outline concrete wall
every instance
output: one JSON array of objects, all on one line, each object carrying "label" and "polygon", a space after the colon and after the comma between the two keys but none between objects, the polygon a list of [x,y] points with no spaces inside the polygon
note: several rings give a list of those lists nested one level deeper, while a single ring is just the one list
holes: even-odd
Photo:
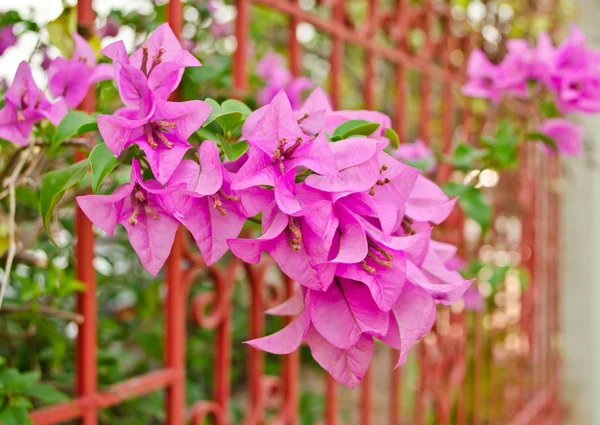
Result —
[{"label": "concrete wall", "polygon": [[[570,159],[564,162],[564,172],[566,181],[564,185],[562,227],[562,262],[561,266],[563,286],[562,293],[564,348],[565,359],[564,370],[565,385],[564,394],[571,410],[567,425],[600,425],[600,117],[582,117],[579,121],[586,126],[586,148],[585,159]],[[600,0],[577,0],[576,4],[580,11],[578,23],[594,46],[600,50]]]}]

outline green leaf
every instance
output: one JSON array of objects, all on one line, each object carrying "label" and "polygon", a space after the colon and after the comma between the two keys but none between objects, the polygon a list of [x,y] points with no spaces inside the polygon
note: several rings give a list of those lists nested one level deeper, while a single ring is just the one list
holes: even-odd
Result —
[{"label": "green leaf", "polygon": [[345,139],[354,136],[368,136],[372,134],[380,125],[379,123],[375,123],[363,120],[351,120],[345,122],[341,124],[335,129],[333,134],[331,138],[332,141],[337,141]]},{"label": "green leaf", "polygon": [[89,160],[91,168],[92,178],[92,189],[94,193],[97,193],[104,178],[118,166],[120,162],[119,158],[114,155],[106,145],[105,143],[99,143],[94,147],[89,156]]},{"label": "green leaf", "polygon": [[526,139],[529,141],[540,141],[545,144],[552,148],[554,151],[558,151],[558,148],[553,138],[550,137],[542,133],[538,132],[533,132],[526,135]]},{"label": "green leaf", "polygon": [[21,393],[23,389],[30,386],[39,380],[40,376],[39,372],[33,371],[22,373],[13,367],[0,371],[0,384],[5,392],[11,394],[16,394]]},{"label": "green leaf", "polygon": [[454,152],[454,157],[453,164],[456,168],[464,171],[468,171],[477,168],[476,163],[478,160],[486,156],[489,151],[484,149],[479,149],[467,144],[460,143],[456,148]]},{"label": "green leaf", "polygon": [[221,104],[221,108],[223,112],[238,112],[242,113],[244,118],[250,115],[252,111],[246,104],[240,101],[233,99],[228,99]]},{"label": "green leaf", "polygon": [[200,127],[196,132],[197,135],[203,140],[210,140],[215,142],[219,142],[218,135],[206,128],[205,128]]},{"label": "green leaf", "polygon": [[23,394],[30,397],[33,397],[45,404],[52,404],[69,400],[68,396],[62,392],[58,390],[51,385],[46,383],[37,383],[28,387],[23,390]]},{"label": "green leaf", "polygon": [[52,243],[56,244],[51,234],[50,225],[52,213],[67,189],[75,185],[85,177],[89,167],[88,159],[78,162],[66,168],[49,172],[43,178],[40,191],[40,207],[45,228],[49,238]]},{"label": "green leaf", "polygon": [[215,122],[220,126],[224,134],[232,131],[238,127],[251,112],[251,110],[244,103],[234,100],[225,100],[221,106],[214,99],[208,98],[205,100],[211,107],[211,113],[203,125],[204,128]]},{"label": "green leaf", "polygon": [[11,406],[10,404],[6,404],[0,411],[0,423],[3,425],[25,425],[30,424],[30,420],[28,416],[28,411],[26,407],[20,406]]},{"label": "green leaf", "polygon": [[58,126],[51,145],[50,152],[55,152],[58,147],[66,140],[76,135],[82,134],[90,129],[97,128],[96,118],[93,117],[83,112],[74,110],[69,112],[61,121]]},{"label": "green leaf", "polygon": [[225,154],[229,160],[233,161],[237,159],[246,152],[249,146],[247,142],[243,141],[232,143],[228,143],[224,138],[219,136],[218,141]]},{"label": "green leaf", "polygon": [[394,149],[398,149],[399,145],[399,137],[397,133],[394,129],[388,127],[385,131],[385,137],[389,139],[391,145]]},{"label": "green leaf", "polygon": [[484,196],[481,191],[473,186],[466,186],[462,184],[453,182],[450,182],[443,186],[443,190],[448,196],[453,197],[459,196],[458,203],[466,216],[478,223],[481,227],[484,234],[487,230],[491,222],[493,209],[491,205]]},{"label": "green leaf", "polygon": [[220,115],[222,114],[222,109],[219,103],[215,100],[211,98],[208,98],[204,101],[211,106],[211,112],[209,116],[203,125],[203,127],[205,127],[213,121]]}]

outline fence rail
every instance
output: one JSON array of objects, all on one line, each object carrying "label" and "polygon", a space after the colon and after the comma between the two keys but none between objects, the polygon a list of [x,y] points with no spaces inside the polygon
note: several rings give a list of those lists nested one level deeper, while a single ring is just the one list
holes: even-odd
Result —
[{"label": "fence rail", "polygon": [[[394,371],[397,352],[377,350],[375,361],[358,390],[349,395],[329,377],[323,382],[326,410],[322,422],[328,425],[352,423],[369,424],[504,425],[551,424],[560,422],[560,361],[557,347],[559,294],[557,259],[558,196],[551,187],[559,172],[557,159],[540,155],[536,149],[528,148],[519,171],[503,177],[501,184],[490,193],[498,209],[495,237],[484,246],[469,247],[464,238],[464,220],[458,213],[453,215],[444,229],[444,239],[462,246],[462,254],[492,256],[516,251],[530,274],[530,284],[524,291],[507,278],[493,312],[471,313],[459,308],[440,308],[435,330],[415,347],[410,364]],[[79,419],[83,425],[98,424],[98,411],[155,391],[165,390],[165,421],[167,425],[203,425],[210,416],[217,425],[231,424],[230,407],[231,394],[232,320],[231,296],[238,277],[242,272],[249,287],[248,340],[265,334],[264,308],[292,294],[293,282],[283,277],[275,286],[267,274],[273,264],[267,263],[252,267],[232,258],[229,263],[206,267],[200,255],[188,249],[183,228],[178,234],[166,268],[164,368],[103,388],[97,388],[97,311],[93,260],[94,244],[91,224],[79,210],[77,214],[77,275],[88,287],[77,299],[78,312],[86,319],[79,326],[77,345],[77,396],[73,401],[34,411],[31,415],[34,425],[51,425]],[[454,92],[463,80],[463,62],[452,60],[456,51],[467,57],[473,38],[454,32],[450,1],[423,0],[418,4],[408,0],[366,0],[366,21],[355,25],[344,10],[351,1],[337,0],[327,1],[328,17],[302,8],[299,0],[235,0],[237,11],[235,26],[237,45],[232,69],[236,96],[248,91],[248,65],[249,27],[255,5],[275,9],[288,17],[288,50],[293,74],[301,74],[303,50],[296,36],[298,25],[306,21],[331,40],[329,88],[334,106],[341,106],[344,96],[342,81],[346,46],[361,48],[364,58],[363,99],[366,108],[377,108],[377,61],[384,61],[395,69],[393,81],[385,81],[385,89],[394,92],[393,120],[402,140],[406,139],[408,126],[415,126],[425,142],[437,138],[446,153],[457,136],[472,139],[477,130],[474,121]],[[265,375],[265,354],[248,347],[248,384],[244,424],[299,425],[300,352],[284,356],[281,376]],[[211,400],[200,400],[188,407],[185,400],[185,362],[186,322],[189,314],[198,326],[214,331],[214,393]],[[94,17],[91,0],[78,0],[78,23],[89,33],[93,33]],[[168,21],[175,33],[180,34],[184,20],[181,0],[171,0],[168,5]],[[409,117],[408,105],[411,87],[409,72],[418,75],[419,118]],[[214,290],[190,297],[190,286],[199,273],[210,276]],[[411,51],[407,38],[413,29],[419,29],[425,40],[418,52]],[[95,101],[90,91],[81,108],[91,113]],[[518,240],[506,235],[509,221],[520,232]],[[449,178],[450,168],[440,169],[441,180]],[[433,129],[432,117],[438,115],[441,125]],[[352,412],[342,420],[341,410]],[[416,376],[407,376],[409,366]]]}]

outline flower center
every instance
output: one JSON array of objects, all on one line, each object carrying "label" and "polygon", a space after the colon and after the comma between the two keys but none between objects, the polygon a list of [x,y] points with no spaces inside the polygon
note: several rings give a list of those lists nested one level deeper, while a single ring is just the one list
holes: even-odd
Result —
[{"label": "flower center", "polygon": [[147,195],[143,189],[136,185],[133,191],[131,196],[131,200],[133,207],[133,211],[131,215],[128,220],[129,224],[134,225],[138,224],[138,217],[141,212],[143,212],[151,216],[155,220],[159,218],[159,216],[157,212],[149,206],[148,202]]},{"label": "flower center", "polygon": [[142,45],[142,58],[140,70],[147,76],[149,76],[156,66],[161,63],[163,56],[166,50],[162,45],[158,50],[157,54],[153,56],[151,64],[149,70],[148,68],[149,54],[147,45]]},{"label": "flower center", "polygon": [[407,235],[411,235],[411,236],[416,234],[416,231],[412,228],[412,224],[414,223],[413,219],[407,216],[404,216],[401,224],[402,228]]},{"label": "flower center", "polygon": [[288,242],[293,252],[297,253],[301,251],[302,245],[302,233],[298,222],[296,218],[291,217],[287,228],[288,232]]},{"label": "flower center", "polygon": [[[374,196],[375,194],[376,185],[383,186],[389,183],[390,183],[390,179],[386,177],[377,181],[375,186],[372,186],[369,191],[369,195]],[[381,166],[380,170],[380,174],[382,174],[389,168],[385,164]]]},{"label": "flower center", "polygon": [[173,147],[173,143],[166,138],[165,133],[170,129],[175,128],[176,124],[171,122],[161,121],[158,121],[150,123],[144,125],[144,133],[146,137],[147,141],[151,148],[156,149],[158,146],[157,140],[169,149]]},{"label": "flower center", "polygon": [[368,264],[367,259],[369,259],[376,264],[377,264],[386,268],[392,268],[394,256],[383,248],[370,239],[368,239],[368,248],[367,257],[360,262],[364,270],[371,274],[375,274],[377,270],[375,268]]},{"label": "flower center", "polygon": [[301,145],[303,141],[303,137],[297,137],[294,144],[286,148],[287,139],[285,138],[280,139],[277,147],[274,152],[273,157],[274,162],[280,162],[284,160],[292,157],[297,148]]}]

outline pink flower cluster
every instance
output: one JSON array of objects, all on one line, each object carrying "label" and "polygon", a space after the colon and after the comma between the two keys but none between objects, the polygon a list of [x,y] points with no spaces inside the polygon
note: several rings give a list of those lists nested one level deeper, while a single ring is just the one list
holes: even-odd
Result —
[{"label": "pink flower cluster", "polygon": [[[555,47],[548,34],[542,33],[539,37],[536,45],[531,47],[526,40],[516,39],[507,42],[508,53],[500,64],[492,64],[482,50],[476,50],[471,53],[467,67],[468,82],[463,86],[463,93],[468,96],[486,98],[497,104],[507,95],[523,98],[529,98],[529,82],[536,82],[553,94],[554,101],[561,114],[577,112],[590,113],[600,112],[600,53],[589,46],[582,32],[574,27],[569,36],[563,43]],[[555,141],[560,153],[567,155],[580,154],[582,141],[582,131],[569,121],[561,118],[552,118],[542,125],[541,131]]]},{"label": "pink flower cluster", "polygon": [[[451,303],[459,299],[471,284],[445,265],[456,253],[456,247],[431,240],[431,225],[443,222],[454,207],[455,199],[449,199],[434,183],[420,175],[419,170],[403,164],[383,151],[388,141],[382,136],[390,118],[373,111],[333,111],[322,91],[317,88],[297,111],[293,111],[285,94],[281,91],[271,103],[251,114],[242,132],[250,147],[248,155],[233,181],[233,189],[272,185],[274,198],[262,213],[263,235],[256,239],[235,239],[227,241],[232,253],[248,263],[259,263],[262,251],[269,253],[283,272],[300,284],[297,295],[270,313],[296,316],[293,322],[278,333],[248,342],[254,347],[277,354],[293,352],[304,340],[310,346],[314,359],[337,380],[354,388],[364,375],[372,357],[375,338],[401,351],[399,365],[405,361],[408,349],[432,328],[436,302]],[[333,143],[325,138],[340,123],[359,117],[380,124],[378,130],[367,138],[353,137]]]},{"label": "pink flower cluster", "polygon": [[[374,338],[400,351],[399,365],[405,361],[409,348],[433,327],[437,303],[449,304],[461,298],[471,284],[449,265],[457,250],[454,246],[431,240],[432,227],[447,219],[457,199],[449,199],[437,185],[384,151],[389,141],[384,135],[391,124],[389,117],[374,111],[334,111],[326,94],[318,87],[303,103],[293,106],[286,91],[280,89],[266,105],[248,115],[241,130],[243,140],[248,141],[249,148],[237,161],[222,161],[217,143],[205,139],[196,150],[198,161],[183,158],[193,148],[187,139],[207,120],[212,108],[203,101],[172,102],[167,99],[180,83],[184,67],[201,66],[197,59],[182,47],[167,25],[161,25],[131,57],[120,40],[102,50],[113,61],[111,71],[124,106],[112,115],[98,115],[98,128],[107,146],[117,157],[134,148],[130,182],[120,186],[110,195],[81,195],[76,201],[92,222],[111,236],[119,223],[126,229],[131,244],[147,271],[156,276],[166,261],[180,223],[190,231],[207,264],[216,263],[228,250],[248,263],[259,263],[262,253],[267,251],[284,273],[298,283],[297,295],[270,313],[296,316],[291,324],[276,334],[248,342],[251,346],[275,353],[290,353],[306,340],[315,358],[336,380],[354,388],[366,372],[373,354]],[[72,60],[55,60],[49,72],[51,90],[58,92],[74,106],[98,75],[105,75],[105,67],[98,67],[84,40],[76,38],[77,50]],[[15,123],[28,126],[14,139],[25,142],[33,122],[41,116],[53,117],[51,104],[33,82],[28,66],[23,64],[6,98],[4,114],[13,113]],[[332,137],[340,126],[356,119],[376,124],[369,134]],[[260,214],[262,221],[262,235],[254,239],[238,238],[246,219]],[[76,83],[72,72],[85,74]]]}]

